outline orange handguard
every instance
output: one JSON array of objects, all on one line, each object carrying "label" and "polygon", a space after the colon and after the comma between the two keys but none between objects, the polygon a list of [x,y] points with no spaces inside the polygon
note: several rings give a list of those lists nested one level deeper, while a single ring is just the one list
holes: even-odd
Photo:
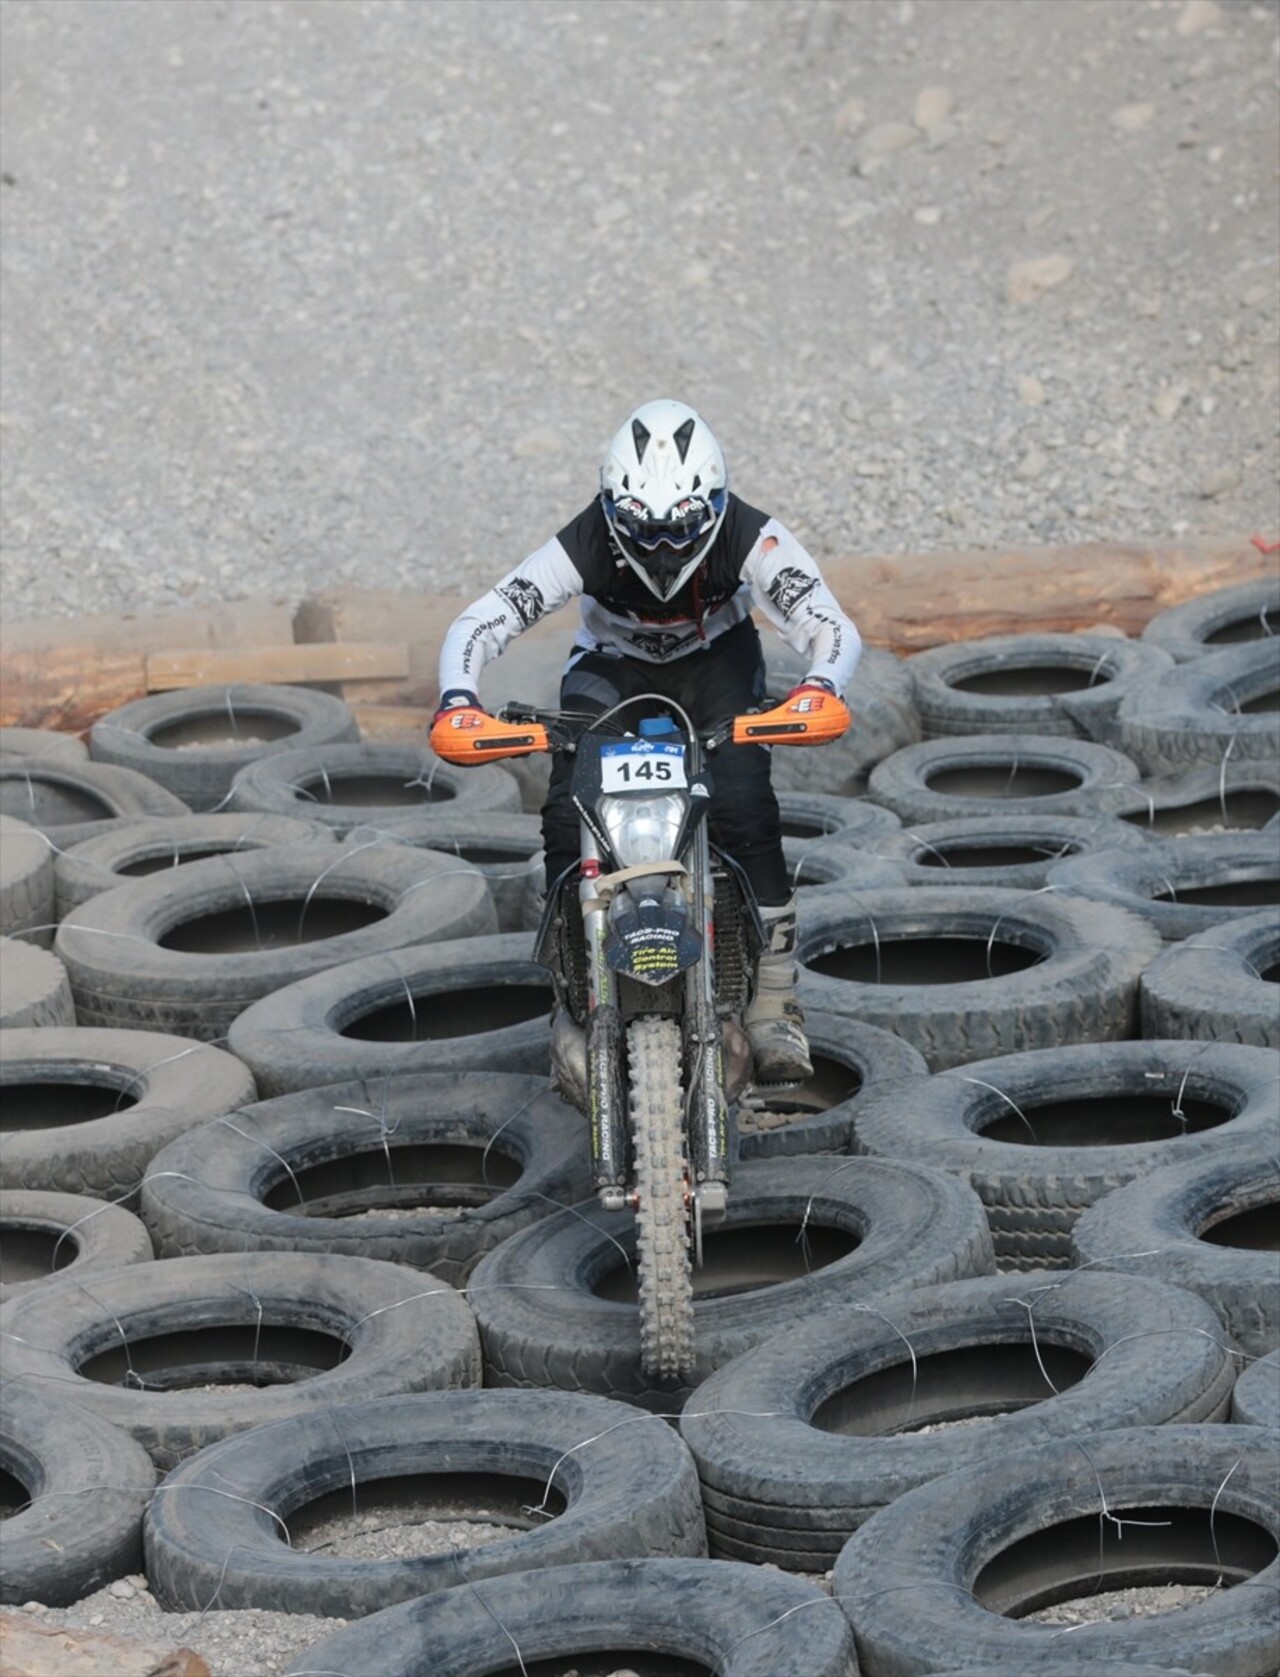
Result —
[{"label": "orange handguard", "polygon": [[443,760],[459,766],[468,766],[549,750],[549,740],[546,727],[540,723],[514,724],[500,720],[477,708],[459,706],[439,713],[433,722],[429,736],[430,748]]},{"label": "orange handguard", "polygon": [[734,716],[732,738],[733,744],[770,744],[808,746],[827,744],[841,737],[851,725],[852,716],[843,699],[819,686],[801,686],[774,708],[760,713]]}]

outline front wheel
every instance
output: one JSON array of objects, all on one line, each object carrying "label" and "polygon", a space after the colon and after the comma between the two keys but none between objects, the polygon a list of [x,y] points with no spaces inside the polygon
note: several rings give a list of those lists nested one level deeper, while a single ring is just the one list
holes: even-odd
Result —
[{"label": "front wheel", "polygon": [[641,1365],[649,1377],[693,1382],[694,1374],[694,1322],[683,1140],[680,1030],[673,1021],[649,1017],[632,1021],[627,1033],[637,1209],[638,1288],[641,1317]]}]

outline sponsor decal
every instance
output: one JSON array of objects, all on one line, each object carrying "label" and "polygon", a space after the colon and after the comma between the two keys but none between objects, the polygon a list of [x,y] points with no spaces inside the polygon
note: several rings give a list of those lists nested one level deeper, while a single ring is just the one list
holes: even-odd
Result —
[{"label": "sponsor decal", "polygon": [[818,578],[798,567],[787,566],[779,570],[767,586],[768,595],[783,616],[789,618],[797,606],[818,586]]},{"label": "sponsor decal", "polygon": [[678,633],[642,633],[632,632],[627,635],[627,641],[637,652],[655,661],[664,661],[697,638],[694,632]]},{"label": "sponsor decal", "polygon": [[528,628],[539,620],[546,610],[544,596],[536,585],[523,576],[516,576],[496,591],[511,606],[524,628]]},{"label": "sponsor decal", "polygon": [[481,622],[473,630],[464,645],[462,653],[462,663],[465,673],[471,673],[475,652],[479,642],[487,633],[503,628],[508,622],[507,615],[503,613],[495,617]]}]

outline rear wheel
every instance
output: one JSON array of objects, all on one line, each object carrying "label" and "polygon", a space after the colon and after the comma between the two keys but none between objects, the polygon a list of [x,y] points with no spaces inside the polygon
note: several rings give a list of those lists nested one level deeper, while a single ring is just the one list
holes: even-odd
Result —
[{"label": "rear wheel", "polygon": [[694,1321],[683,1142],[680,1032],[674,1021],[641,1017],[628,1026],[631,1120],[634,1140],[639,1304],[641,1315],[641,1361],[644,1372],[655,1379],[692,1379],[694,1371]]}]

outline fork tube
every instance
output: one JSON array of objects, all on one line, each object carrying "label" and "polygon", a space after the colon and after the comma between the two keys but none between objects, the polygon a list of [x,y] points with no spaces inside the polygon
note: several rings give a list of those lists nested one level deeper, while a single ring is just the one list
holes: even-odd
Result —
[{"label": "fork tube", "polygon": [[729,1176],[727,1103],[724,1092],[723,1045],[715,995],[714,892],[706,821],[699,824],[690,855],[694,884],[694,916],[703,933],[703,957],[688,971],[686,997],[689,1082],[688,1141],[694,1182],[727,1182]]},{"label": "fork tube", "polygon": [[610,1190],[620,1191],[626,1180],[626,1103],[622,1073],[622,1027],[616,993],[616,978],[604,959],[603,950],[606,927],[606,911],[597,905],[600,867],[597,843],[584,822],[581,840],[582,861],[579,894],[583,923],[588,1001],[586,1048],[590,1137],[594,1183],[605,1199],[612,1205]]}]

